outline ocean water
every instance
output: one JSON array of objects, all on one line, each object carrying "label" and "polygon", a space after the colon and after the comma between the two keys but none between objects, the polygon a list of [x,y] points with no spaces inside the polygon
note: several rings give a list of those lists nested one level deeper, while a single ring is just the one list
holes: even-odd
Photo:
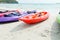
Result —
[{"label": "ocean water", "polygon": [[26,3],[23,3],[19,4],[0,4],[0,10],[2,7],[2,9],[6,8],[7,9],[17,9],[30,10],[37,10],[48,9],[52,9],[50,10],[55,9],[60,9],[60,4],[56,3],[58,4],[36,4]]}]

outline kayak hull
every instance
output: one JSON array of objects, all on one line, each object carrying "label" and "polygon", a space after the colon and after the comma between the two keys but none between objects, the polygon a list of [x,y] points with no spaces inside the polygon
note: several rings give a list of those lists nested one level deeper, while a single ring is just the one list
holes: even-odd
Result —
[{"label": "kayak hull", "polygon": [[36,19],[27,19],[21,18],[18,20],[20,20],[28,24],[33,24],[44,21],[44,20],[48,19],[49,15],[48,13],[44,15],[40,17],[39,17]]},{"label": "kayak hull", "polygon": [[57,23],[59,23],[60,25],[60,15],[57,15],[56,19]]},{"label": "kayak hull", "polygon": [[17,10],[11,10],[10,12],[10,10],[7,12],[0,13],[0,23],[5,22],[16,21],[18,20],[18,16],[6,17],[3,16],[6,14],[10,14],[12,12],[17,12]]},{"label": "kayak hull", "polygon": [[16,21],[18,20],[18,17],[0,17],[0,22],[5,22]]}]

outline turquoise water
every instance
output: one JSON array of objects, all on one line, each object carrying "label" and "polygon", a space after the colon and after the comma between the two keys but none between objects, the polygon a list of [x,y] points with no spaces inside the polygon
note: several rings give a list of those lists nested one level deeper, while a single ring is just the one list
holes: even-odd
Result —
[{"label": "turquoise water", "polygon": [[60,8],[60,4],[26,4],[28,3],[24,4],[26,3],[23,3],[19,4],[0,4],[1,9],[2,8],[6,8],[15,9],[25,9],[23,10],[30,9],[51,9],[58,8],[59,9]]}]

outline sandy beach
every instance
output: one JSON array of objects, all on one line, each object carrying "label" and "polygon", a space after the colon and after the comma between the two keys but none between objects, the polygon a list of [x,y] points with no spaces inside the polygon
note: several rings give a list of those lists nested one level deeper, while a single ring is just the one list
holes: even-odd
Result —
[{"label": "sandy beach", "polygon": [[[49,18],[47,20],[43,21],[44,22],[38,23],[38,24],[33,24],[33,25],[25,24],[24,22],[21,21],[17,21],[18,22],[4,23],[4,24],[2,23],[2,24],[0,24],[0,40],[60,40],[60,25],[56,22],[56,17],[57,16],[60,9],[59,9],[59,7],[54,8],[52,7],[52,8],[40,8],[40,9],[45,10],[49,13]],[[26,10],[28,10],[28,8],[25,8]],[[36,7],[35,9],[37,9]],[[39,7],[38,10],[39,10]],[[23,9],[24,9],[24,8]],[[34,8],[33,8],[34,9]]]}]

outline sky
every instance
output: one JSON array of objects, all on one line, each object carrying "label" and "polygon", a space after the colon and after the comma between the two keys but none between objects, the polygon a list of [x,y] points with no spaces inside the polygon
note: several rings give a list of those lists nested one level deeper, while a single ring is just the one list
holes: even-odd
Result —
[{"label": "sky", "polygon": [[60,0],[16,0],[20,3],[60,3]]}]

